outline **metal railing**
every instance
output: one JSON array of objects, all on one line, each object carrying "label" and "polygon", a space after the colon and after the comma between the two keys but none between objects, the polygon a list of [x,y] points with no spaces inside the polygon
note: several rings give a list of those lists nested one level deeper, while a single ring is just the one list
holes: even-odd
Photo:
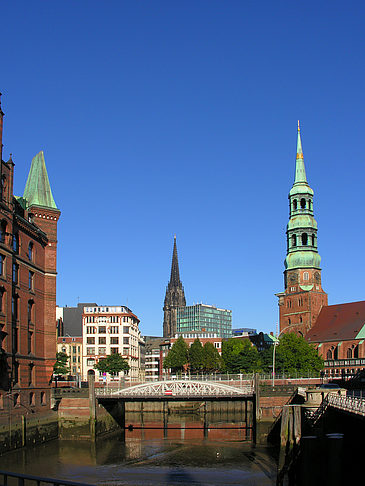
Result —
[{"label": "metal railing", "polygon": [[359,415],[365,416],[365,399],[348,396],[343,396],[333,393],[329,393],[327,396],[327,400],[328,404],[336,408],[349,412]]},{"label": "metal railing", "polygon": [[25,482],[32,481],[30,482],[35,483],[39,486],[43,484],[51,484],[55,486],[95,486],[90,484],[57,479],[52,478],[48,478],[30,475],[26,474],[16,473],[5,471],[0,470],[0,476],[2,479],[1,486],[9,486],[15,483],[19,486],[25,486]]},{"label": "metal railing", "polygon": [[107,387],[103,388],[99,388],[95,390],[96,397],[109,397],[120,398],[124,397],[155,398],[159,398],[167,396],[186,398],[190,398],[217,397],[217,398],[226,397],[248,396],[253,394],[253,388],[251,384],[240,384],[236,382],[230,383],[188,380],[172,380],[168,381],[153,382],[141,384],[126,388]]}]

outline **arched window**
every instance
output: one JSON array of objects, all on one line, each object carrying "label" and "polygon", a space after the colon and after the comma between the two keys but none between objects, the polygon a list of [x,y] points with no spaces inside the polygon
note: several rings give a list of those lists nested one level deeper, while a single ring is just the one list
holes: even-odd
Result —
[{"label": "arched window", "polygon": [[0,287],[0,312],[3,313],[6,307],[4,304],[5,304],[5,289],[2,285],[2,287]]},{"label": "arched window", "polygon": [[333,359],[337,360],[338,358],[338,347],[336,346],[333,351]]},{"label": "arched window", "polygon": [[300,316],[300,323],[304,322],[303,321],[302,316]]},{"label": "arched window", "polygon": [[5,200],[6,202],[7,188],[7,183],[5,175],[3,175],[1,181],[1,192],[2,200]]},{"label": "arched window", "polygon": [[288,324],[291,325],[291,319],[289,317],[288,322]]},{"label": "arched window", "polygon": [[31,241],[28,246],[28,259],[31,261],[33,261],[33,244]]},{"label": "arched window", "polygon": [[310,211],[312,208],[312,202],[309,198],[308,203],[308,207]]},{"label": "arched window", "polygon": [[331,349],[330,348],[327,352],[326,358],[328,359],[326,360],[332,360],[333,358],[333,354]]},{"label": "arched window", "polygon": [[302,245],[305,246],[307,245],[308,241],[308,237],[307,233],[302,233]]},{"label": "arched window", "polygon": [[350,359],[351,358],[353,357],[353,353],[351,348],[348,348],[347,352],[346,357]]},{"label": "arched window", "polygon": [[305,209],[306,205],[306,201],[303,197],[300,202],[301,208],[304,209]]},{"label": "arched window", "polygon": [[14,233],[13,236],[13,243],[12,241],[13,250],[15,253],[19,253],[19,237],[18,233]]},{"label": "arched window", "polygon": [[4,220],[2,220],[0,224],[0,242],[3,243],[5,242],[6,229],[7,225],[6,221]]},{"label": "arched window", "polygon": [[292,237],[292,247],[295,247],[297,244],[297,238],[295,234],[293,234]]},{"label": "arched window", "polygon": [[297,201],[295,198],[293,201],[293,210],[297,210]]},{"label": "arched window", "polygon": [[312,246],[315,246],[315,237],[316,236],[312,235]]},{"label": "arched window", "polygon": [[308,272],[304,272],[303,275],[303,277],[304,281],[308,281],[309,279],[309,274]]},{"label": "arched window", "polygon": [[356,359],[360,358],[359,357],[359,347],[358,345],[356,346],[355,347],[353,351],[353,357]]}]

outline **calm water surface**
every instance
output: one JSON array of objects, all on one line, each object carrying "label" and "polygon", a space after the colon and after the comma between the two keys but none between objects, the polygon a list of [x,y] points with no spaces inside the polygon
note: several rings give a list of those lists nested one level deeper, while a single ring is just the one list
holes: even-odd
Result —
[{"label": "calm water surface", "polygon": [[[96,443],[76,441],[56,441],[35,447],[8,453],[0,457],[1,469],[11,471],[97,484],[136,485],[183,484],[206,485],[234,485],[238,484],[257,485],[274,485],[276,477],[276,462],[273,449],[263,446],[253,446],[243,430],[238,428],[228,429],[224,427],[236,427],[242,424],[234,420],[222,422],[215,419],[206,438],[200,428],[191,428],[202,425],[199,417],[169,417],[169,429],[167,433],[160,429],[127,430],[123,441],[121,435],[99,439]],[[147,427],[162,426],[159,422],[146,417],[143,424]],[[129,423],[141,425],[135,416]]]}]

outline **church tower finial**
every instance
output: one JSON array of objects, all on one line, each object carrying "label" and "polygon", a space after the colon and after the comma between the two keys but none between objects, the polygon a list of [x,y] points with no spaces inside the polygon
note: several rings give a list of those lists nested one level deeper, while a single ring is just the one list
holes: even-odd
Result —
[{"label": "church tower finial", "polygon": [[321,258],[318,252],[317,243],[317,223],[314,218],[313,205],[313,198],[314,192],[307,182],[301,141],[300,126],[298,120],[297,147],[295,179],[289,194],[289,204],[290,216],[287,228],[287,255],[285,261],[284,281],[285,289],[283,293],[277,294],[279,298],[280,320],[280,330],[287,329],[287,332],[294,332],[305,335],[315,322],[320,310],[323,305],[327,305],[327,295],[321,287]]},{"label": "church tower finial", "polygon": [[177,316],[177,308],[186,306],[186,302],[184,293],[184,289],[180,280],[178,259],[176,239],[176,235],[174,235],[174,242],[172,259],[170,280],[167,287],[163,310],[164,310],[163,337],[172,337],[176,334]]}]

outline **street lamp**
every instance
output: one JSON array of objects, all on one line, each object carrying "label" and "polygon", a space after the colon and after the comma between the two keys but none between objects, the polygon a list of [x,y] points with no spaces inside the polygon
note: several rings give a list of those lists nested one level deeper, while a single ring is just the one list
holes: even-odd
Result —
[{"label": "street lamp", "polygon": [[[273,372],[272,379],[272,386],[274,389],[275,383],[275,356],[276,346],[280,343],[277,341],[275,341],[273,347],[273,357],[272,374]],[[285,331],[290,328],[294,327],[302,323],[298,323],[296,324],[292,324],[288,326],[281,330],[277,337],[278,340],[280,336],[284,331]]]}]

